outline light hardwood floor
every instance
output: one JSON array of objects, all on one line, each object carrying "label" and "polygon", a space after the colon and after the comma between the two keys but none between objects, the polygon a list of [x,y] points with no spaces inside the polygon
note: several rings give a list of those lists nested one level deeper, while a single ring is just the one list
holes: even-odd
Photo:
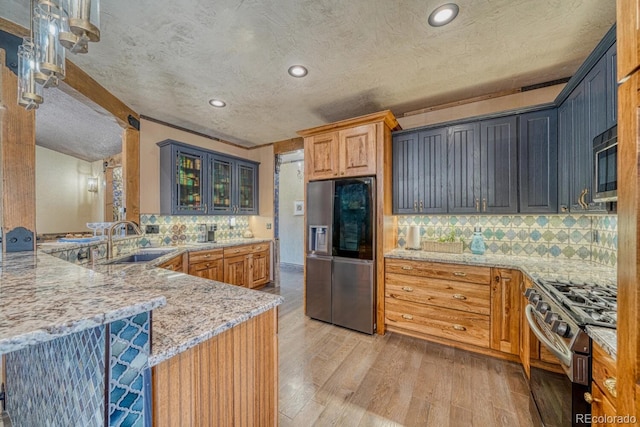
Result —
[{"label": "light hardwood floor", "polygon": [[534,426],[529,410],[530,401],[527,383],[519,365],[392,333],[381,336],[369,336],[306,318],[302,304],[302,273],[282,270],[280,289],[266,288],[268,292],[280,293],[286,299],[279,312],[279,426],[435,426],[439,427],[486,426]]}]

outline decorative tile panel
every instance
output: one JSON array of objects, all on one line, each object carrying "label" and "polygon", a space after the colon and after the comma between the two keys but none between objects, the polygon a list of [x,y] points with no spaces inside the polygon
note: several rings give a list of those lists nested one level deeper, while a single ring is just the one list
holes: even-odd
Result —
[{"label": "decorative tile panel", "polygon": [[529,255],[546,258],[558,258],[591,260],[606,265],[615,266],[617,261],[617,215],[520,215],[464,216],[430,215],[428,216],[398,216],[398,247],[405,248],[408,226],[419,225],[422,239],[437,239],[453,230],[464,243],[464,252],[471,252],[469,247],[474,227],[481,226],[488,253],[507,255]]},{"label": "decorative tile panel", "polygon": [[[212,225],[217,225],[216,240],[225,240],[242,238],[245,231],[249,229],[249,217],[245,215],[239,216],[188,216],[184,215],[174,216],[154,214],[141,214],[140,218],[141,228],[144,232],[146,225],[159,225],[160,234],[145,234],[141,240],[141,246],[155,246],[184,244],[197,242],[198,236],[198,226],[201,224],[206,224],[207,228]],[[235,225],[232,229],[229,224],[231,218],[235,218]]]},{"label": "decorative tile panel", "polygon": [[51,426],[103,426],[105,417],[104,409],[105,391],[105,355],[106,335],[104,325],[6,354],[7,384],[7,409],[14,427]]}]

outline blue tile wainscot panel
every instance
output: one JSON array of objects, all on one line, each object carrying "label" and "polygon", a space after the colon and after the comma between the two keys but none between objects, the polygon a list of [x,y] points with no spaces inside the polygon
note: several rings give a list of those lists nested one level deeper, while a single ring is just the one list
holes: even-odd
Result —
[{"label": "blue tile wainscot panel", "polygon": [[95,328],[70,335],[13,352],[6,355],[7,384],[7,409],[15,427],[52,426],[103,426],[105,418],[104,408],[105,394],[105,356],[106,334],[104,325]]},{"label": "blue tile wainscot panel", "polygon": [[150,369],[148,365],[148,357],[150,350],[150,313],[142,313],[130,318],[113,322],[110,327],[110,340],[109,423],[109,427],[142,427],[151,425],[150,410]]},{"label": "blue tile wainscot panel", "polygon": [[423,215],[421,216],[398,216],[397,244],[401,249],[405,246],[408,227],[413,224],[419,226],[422,239],[436,239],[453,231],[464,243],[464,252],[470,252],[469,246],[475,225],[481,227],[488,253],[540,257],[590,260],[607,266],[617,266],[617,215],[503,215],[478,216],[450,215]]}]

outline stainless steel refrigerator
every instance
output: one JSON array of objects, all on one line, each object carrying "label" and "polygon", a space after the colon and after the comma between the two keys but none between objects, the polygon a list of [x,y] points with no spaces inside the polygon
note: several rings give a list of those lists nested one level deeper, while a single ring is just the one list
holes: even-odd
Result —
[{"label": "stainless steel refrigerator", "polygon": [[310,182],[307,186],[307,201],[306,206],[308,234],[306,261],[306,313],[309,317],[372,335],[375,331],[375,224],[375,177]]}]

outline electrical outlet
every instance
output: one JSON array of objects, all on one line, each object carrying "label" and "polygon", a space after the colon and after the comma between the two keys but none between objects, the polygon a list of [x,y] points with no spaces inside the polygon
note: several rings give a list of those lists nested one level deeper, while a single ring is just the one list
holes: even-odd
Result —
[{"label": "electrical outlet", "polygon": [[267,223],[266,225],[266,229],[269,230],[271,229],[272,225],[271,223]]},{"label": "electrical outlet", "polygon": [[145,229],[145,233],[148,234],[159,234],[159,225],[146,225]]}]

